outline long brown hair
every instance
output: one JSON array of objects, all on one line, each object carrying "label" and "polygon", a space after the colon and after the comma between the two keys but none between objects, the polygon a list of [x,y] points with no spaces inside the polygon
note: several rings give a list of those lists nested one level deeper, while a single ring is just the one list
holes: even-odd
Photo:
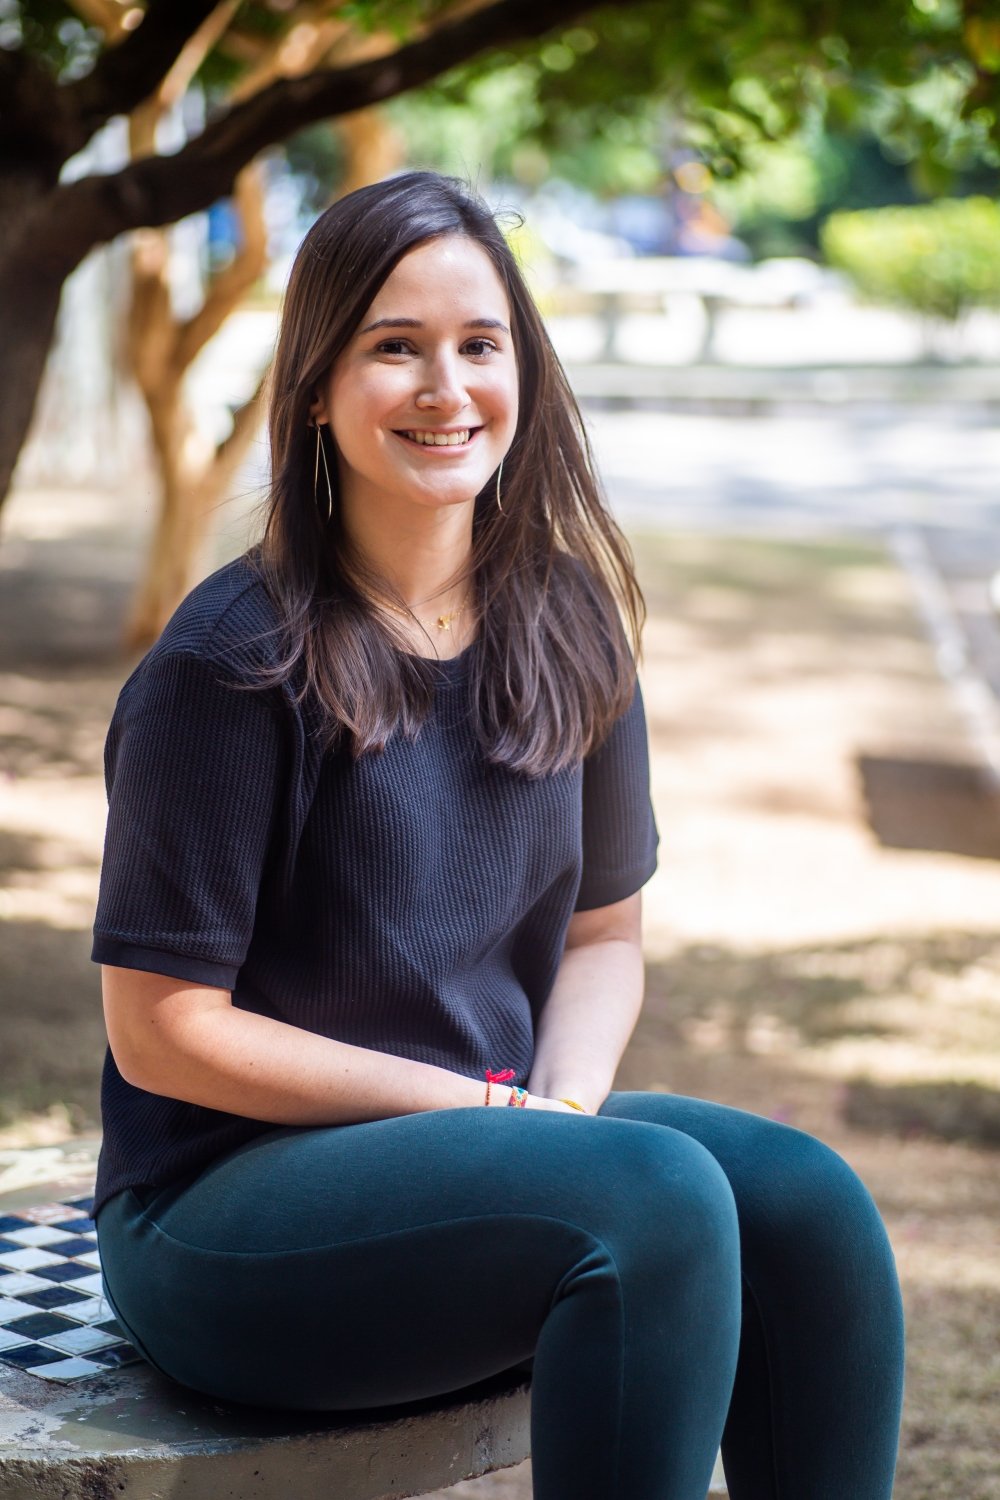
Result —
[{"label": "long brown hair", "polygon": [[416,735],[433,699],[434,663],[407,651],[399,631],[371,604],[364,584],[391,599],[394,590],[371,573],[343,530],[338,503],[336,458],[326,425],[321,430],[333,496],[328,496],[324,467],[315,486],[316,434],[308,411],[319,387],[354,334],[380,287],[405,253],[438,236],[467,235],[487,253],[508,296],[519,382],[519,420],[503,466],[503,513],[495,502],[495,474],[475,500],[470,569],[481,630],[469,654],[470,715],[486,759],[535,776],[569,766],[600,743],[631,698],[644,609],[629,546],[605,506],[579,410],[511,251],[489,208],[458,181],[429,172],[410,172],[348,194],[319,217],[302,243],[291,271],[272,373],[269,424],[272,478],[262,542],[251,554],[278,612],[283,640],[281,658],[264,676],[272,682],[288,679],[320,704],[328,745],[346,744],[355,755],[382,749],[393,732]]}]

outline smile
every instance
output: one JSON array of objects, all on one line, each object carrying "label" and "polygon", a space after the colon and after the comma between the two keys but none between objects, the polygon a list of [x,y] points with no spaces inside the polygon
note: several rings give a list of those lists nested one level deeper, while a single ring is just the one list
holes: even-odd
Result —
[{"label": "smile", "polygon": [[396,435],[417,446],[439,448],[463,448],[468,446],[481,428],[476,427],[445,432],[418,429],[398,431]]}]

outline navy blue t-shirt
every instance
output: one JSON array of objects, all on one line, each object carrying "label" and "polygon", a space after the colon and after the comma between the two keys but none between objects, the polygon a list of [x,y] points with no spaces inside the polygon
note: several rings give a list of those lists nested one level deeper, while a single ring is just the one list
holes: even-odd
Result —
[{"label": "navy blue t-shirt", "polygon": [[[620,901],[640,888],[655,869],[658,837],[650,800],[647,735],[640,689],[599,750],[572,768],[537,778],[486,763],[470,723],[467,691],[472,647],[438,666],[432,709],[414,740],[395,734],[381,754],[322,750],[314,721],[289,688],[247,689],[248,675],[268,659],[277,619],[259,576],[240,558],[196,587],[122,688],[104,752],[109,812],[93,951],[93,960],[230,989],[235,1005],[328,1037],[483,1078],[485,1068],[513,1067],[522,1085],[531,1070],[535,1022],[554,982],[571,913]],[[124,1187],[171,1183],[275,1125],[147,1092],[124,1081],[108,1048],[102,1082],[103,1139],[94,1209]]]}]

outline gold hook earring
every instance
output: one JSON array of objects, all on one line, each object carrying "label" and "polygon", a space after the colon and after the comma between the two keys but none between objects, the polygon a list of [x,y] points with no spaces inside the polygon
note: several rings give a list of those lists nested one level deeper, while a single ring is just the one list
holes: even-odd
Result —
[{"label": "gold hook earring", "polygon": [[497,507],[501,514],[505,514],[501,502],[501,492],[500,487],[503,464],[502,458],[497,472],[496,489],[496,495]]},{"label": "gold hook earring", "polygon": [[316,421],[316,450],[314,464],[314,503],[318,506],[318,477],[321,454],[325,476],[328,495],[327,514],[327,520],[332,519],[333,511],[333,499],[331,478],[324,444],[322,440],[322,424]]}]

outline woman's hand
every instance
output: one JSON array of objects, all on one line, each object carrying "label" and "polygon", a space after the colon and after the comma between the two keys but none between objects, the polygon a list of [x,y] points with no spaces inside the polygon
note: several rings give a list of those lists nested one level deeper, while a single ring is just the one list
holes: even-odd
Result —
[{"label": "woman's hand", "polygon": [[[523,1107],[527,1109],[572,1113],[580,1113],[562,1100],[540,1094],[533,1094],[529,1090]],[[489,1101],[490,1107],[510,1107],[511,1087],[493,1085]]]},{"label": "woman's hand", "polygon": [[526,1103],[524,1107],[528,1109],[536,1109],[575,1114],[585,1113],[575,1109],[560,1099],[551,1098],[541,1095],[534,1095],[529,1092]]}]

